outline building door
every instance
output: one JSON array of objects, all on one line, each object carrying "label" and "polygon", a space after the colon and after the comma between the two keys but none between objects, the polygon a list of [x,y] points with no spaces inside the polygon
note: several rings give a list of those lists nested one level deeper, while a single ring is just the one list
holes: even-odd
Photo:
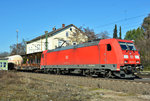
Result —
[{"label": "building door", "polygon": [[106,49],[107,45],[105,44],[101,44],[100,47],[100,64],[106,64],[107,62],[107,58]]},{"label": "building door", "polygon": [[44,64],[47,65],[47,54],[45,54],[44,59]]}]

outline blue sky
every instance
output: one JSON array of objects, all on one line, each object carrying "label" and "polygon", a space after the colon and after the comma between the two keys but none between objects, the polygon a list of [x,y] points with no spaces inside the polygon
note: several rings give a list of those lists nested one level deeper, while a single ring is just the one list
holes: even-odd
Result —
[{"label": "blue sky", "polygon": [[119,30],[119,26],[123,26],[122,27],[123,38],[127,31],[138,27],[141,26],[143,20],[150,12],[150,0],[0,0],[0,33],[1,37],[0,44],[0,52],[4,52],[5,51],[10,52],[10,45],[15,44],[17,41],[16,36],[16,29],[20,30],[19,31],[19,42],[21,42],[23,38],[28,41],[29,40],[36,37],[41,35],[44,34],[44,31],[51,31],[53,26],[56,26],[56,28],[60,28],[62,23],[66,24],[66,25],[70,24],[74,24],[78,27],[82,26],[84,27],[88,27],[92,29],[97,33],[99,33],[103,31],[108,31],[108,32],[112,38],[113,33],[114,25],[117,24]]}]

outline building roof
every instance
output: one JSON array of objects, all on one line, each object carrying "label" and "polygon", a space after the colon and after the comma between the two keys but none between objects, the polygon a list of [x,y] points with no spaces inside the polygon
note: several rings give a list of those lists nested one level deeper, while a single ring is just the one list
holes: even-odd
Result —
[{"label": "building roof", "polygon": [[[59,32],[65,29],[73,26],[74,27],[80,31],[81,31],[82,34],[83,32],[81,30],[74,25],[72,24],[69,25],[58,29],[57,29],[48,33],[48,37],[58,34],[58,32]],[[45,38],[45,34],[40,36],[39,36],[31,40],[26,42],[28,44],[37,40]]]},{"label": "building roof", "polygon": [[0,58],[0,60],[8,60],[8,58]]}]

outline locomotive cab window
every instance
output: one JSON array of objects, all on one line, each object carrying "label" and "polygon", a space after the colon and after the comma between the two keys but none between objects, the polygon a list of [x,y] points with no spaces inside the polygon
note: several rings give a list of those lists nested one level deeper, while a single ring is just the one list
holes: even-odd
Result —
[{"label": "locomotive cab window", "polygon": [[122,50],[129,50],[126,43],[124,42],[119,42],[120,46]]},{"label": "locomotive cab window", "polygon": [[130,50],[135,50],[136,52],[136,49],[133,43],[127,43],[128,46]]},{"label": "locomotive cab window", "polygon": [[132,50],[136,51],[136,49],[133,43],[123,42],[119,42],[120,45],[122,50]]},{"label": "locomotive cab window", "polygon": [[107,44],[107,51],[111,51],[111,45],[109,44]]}]

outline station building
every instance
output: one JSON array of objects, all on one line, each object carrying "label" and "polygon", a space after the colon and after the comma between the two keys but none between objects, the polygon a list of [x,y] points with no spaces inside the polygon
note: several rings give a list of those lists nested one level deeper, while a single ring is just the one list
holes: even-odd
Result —
[{"label": "station building", "polygon": [[[51,32],[49,32],[45,31],[45,34],[37,37],[31,40],[26,42],[26,54],[27,62],[25,63],[30,64],[34,64],[32,65],[36,64],[40,65],[40,61],[42,52],[46,50],[46,49],[50,50],[55,49],[61,47],[67,46],[69,42],[71,44],[69,45],[74,45],[78,43],[73,41],[69,38],[73,33],[75,33],[77,29],[81,34],[82,36],[83,34],[83,32],[78,28],[74,25],[72,24],[65,26],[65,24],[62,24],[62,27],[58,29],[57,29],[54,27]],[[83,37],[83,42],[86,41],[86,36],[85,39]],[[47,43],[46,41],[47,39]]]}]

